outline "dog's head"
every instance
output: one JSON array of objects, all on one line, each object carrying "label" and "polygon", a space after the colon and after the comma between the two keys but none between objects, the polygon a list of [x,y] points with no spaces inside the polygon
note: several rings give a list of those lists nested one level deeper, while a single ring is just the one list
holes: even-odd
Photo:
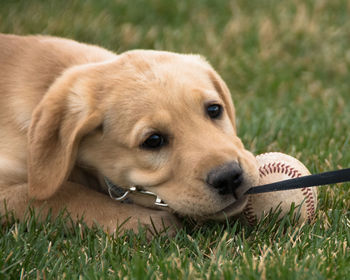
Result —
[{"label": "dog's head", "polygon": [[240,212],[245,205],[244,192],[255,183],[258,177],[255,157],[245,149],[241,141],[236,134],[234,109],[228,88],[219,76],[205,60],[198,56],[154,51],[131,51],[118,56],[115,60],[104,63],[79,66],[67,71],[50,89],[34,113],[29,134],[29,189],[32,196],[41,199],[51,196],[67,178],[76,162],[94,169],[111,180],[114,184],[124,187],[136,185],[155,193],[163,199],[175,212],[197,218],[221,218]]}]

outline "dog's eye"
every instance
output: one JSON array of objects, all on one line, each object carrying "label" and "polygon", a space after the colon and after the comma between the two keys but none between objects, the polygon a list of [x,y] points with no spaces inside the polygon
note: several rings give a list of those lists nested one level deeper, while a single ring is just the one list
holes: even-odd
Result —
[{"label": "dog's eye", "polygon": [[216,119],[218,118],[222,115],[222,111],[223,109],[221,105],[217,104],[212,104],[207,107],[207,112],[208,116],[212,119]]},{"label": "dog's eye", "polygon": [[142,148],[151,149],[158,149],[164,146],[167,142],[167,141],[166,137],[158,133],[153,133],[155,134],[150,135],[141,145]]}]

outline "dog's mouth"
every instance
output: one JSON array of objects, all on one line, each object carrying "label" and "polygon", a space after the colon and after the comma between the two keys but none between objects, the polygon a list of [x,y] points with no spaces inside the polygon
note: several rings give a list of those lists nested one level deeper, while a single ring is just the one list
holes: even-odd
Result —
[{"label": "dog's mouth", "polygon": [[244,196],[236,200],[227,206],[226,206],[222,209],[212,214],[207,215],[202,218],[209,220],[224,220],[230,217],[232,217],[241,213],[246,205],[248,197]]}]

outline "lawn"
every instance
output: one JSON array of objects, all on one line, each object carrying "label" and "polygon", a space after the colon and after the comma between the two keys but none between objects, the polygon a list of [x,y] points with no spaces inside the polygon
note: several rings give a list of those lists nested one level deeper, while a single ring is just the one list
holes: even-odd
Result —
[{"label": "lawn", "polygon": [[[238,123],[238,132],[246,147],[256,154],[274,151],[284,152],[298,158],[314,173],[350,166],[350,16],[350,2],[345,0],[323,1],[301,0],[289,1],[271,0],[229,1],[133,0],[84,0],[65,1],[43,0],[0,0],[0,31],[6,33],[27,34],[40,33],[72,38],[81,41],[100,45],[119,53],[130,49],[141,48],[203,54],[229,85],[236,108]],[[129,233],[117,238],[107,235],[98,229],[88,229],[81,223],[75,224],[72,229],[67,228],[68,218],[62,217],[54,222],[40,223],[30,216],[27,223],[19,223],[5,218],[0,232],[0,279],[108,279],[196,279],[344,279],[350,276],[350,201],[349,184],[319,187],[319,204],[315,223],[298,226],[287,217],[277,222],[275,216],[269,216],[255,226],[249,226],[235,220],[222,224],[210,223],[195,227],[190,223],[172,239],[162,235],[148,242],[144,234],[136,235]]]}]

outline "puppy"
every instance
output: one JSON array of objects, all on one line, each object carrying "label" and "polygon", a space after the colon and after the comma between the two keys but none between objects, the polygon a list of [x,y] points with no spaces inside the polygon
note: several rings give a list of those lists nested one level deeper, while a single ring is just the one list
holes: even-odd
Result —
[{"label": "puppy", "polygon": [[[221,219],[237,214],[244,208],[246,201],[244,192],[258,181],[256,158],[246,149],[236,134],[234,109],[228,88],[220,77],[204,59],[196,55],[185,55],[161,51],[134,50],[117,55],[102,48],[56,37],[0,35],[0,184],[1,214],[7,209],[13,212],[16,218],[24,219],[28,206],[38,209],[43,216],[50,210],[55,217],[62,209],[67,209],[73,219],[82,218],[91,227],[95,222],[111,233],[125,221],[122,228],[137,231],[140,225],[148,226],[152,224],[157,228],[180,225],[173,212],[200,220],[211,219]],[[116,202],[107,195],[104,177],[125,190],[131,186],[138,186],[159,196],[168,206],[168,210],[155,210],[135,204]]]}]

